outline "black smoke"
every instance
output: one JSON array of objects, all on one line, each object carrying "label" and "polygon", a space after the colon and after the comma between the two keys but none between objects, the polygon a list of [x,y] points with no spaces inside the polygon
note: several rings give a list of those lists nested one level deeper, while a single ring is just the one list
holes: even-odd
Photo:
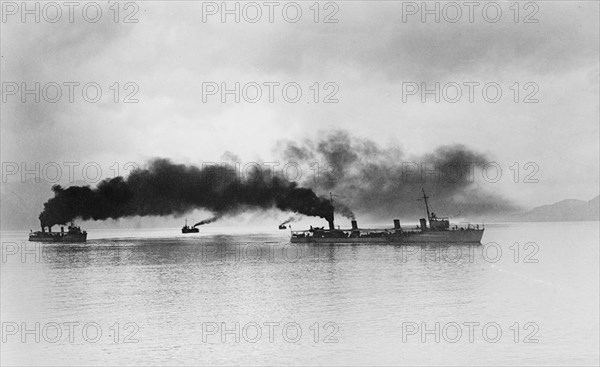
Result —
[{"label": "black smoke", "polygon": [[297,215],[292,215],[294,216],[291,216],[282,222],[279,226],[283,226],[288,224],[289,223],[296,222],[300,220],[301,220],[301,216]]},{"label": "black smoke", "polygon": [[209,166],[201,169],[197,167],[173,163],[165,159],[157,159],[150,162],[147,168],[140,168],[133,171],[127,178],[119,177],[103,180],[94,189],[87,186],[75,186],[64,188],[58,185],[53,187],[54,196],[44,204],[44,209],[39,218],[43,227],[67,223],[77,218],[99,220],[138,216],[182,215],[195,209],[204,209],[213,213],[216,218],[225,215],[232,215],[248,210],[263,210],[275,208],[308,216],[321,217],[330,222],[333,220],[333,206],[328,199],[317,196],[312,189],[300,186],[277,175],[273,175],[256,170],[251,172],[244,177],[240,177],[234,168],[225,166]]},{"label": "black smoke", "polygon": [[[484,190],[474,177],[480,173],[477,167],[490,161],[488,156],[461,145],[441,146],[422,156],[408,155],[395,146],[385,147],[371,140],[358,138],[343,131],[333,131],[315,140],[305,140],[301,142],[280,142],[278,148],[285,162],[296,162],[309,165],[316,162],[318,166],[318,175],[305,175],[298,184],[271,172],[254,170],[241,177],[234,168],[222,165],[203,168],[172,163],[164,158],[151,161],[147,168],[134,170],[127,178],[119,177],[102,181],[94,189],[87,186],[53,187],[54,197],[44,204],[44,210],[39,217],[43,227],[66,223],[76,218],[99,220],[138,216],[182,215],[195,209],[204,209],[214,214],[208,221],[217,220],[225,215],[233,215],[249,210],[263,210],[274,208],[284,211],[324,218],[331,223],[334,211],[350,219],[355,219],[353,210],[375,218],[424,216],[424,203],[418,200],[422,186],[428,192],[432,208],[438,215],[495,213],[514,210],[514,205],[488,190]],[[335,193],[333,205],[327,197],[331,192]]]},{"label": "black smoke", "polygon": [[305,177],[301,184],[323,193],[333,192],[341,196],[344,204],[340,203],[340,208],[335,202],[336,212],[342,212],[343,208],[350,207],[355,211],[375,218],[390,219],[391,215],[407,217],[425,216],[424,202],[417,200],[422,196],[421,188],[425,189],[430,198],[430,203],[434,211],[439,215],[451,215],[457,213],[468,215],[490,214],[514,210],[514,205],[501,197],[493,193],[493,184],[487,184],[486,190],[481,189],[487,182],[481,182],[481,167],[490,162],[490,158],[463,145],[451,145],[435,148],[429,153],[418,156],[406,154],[397,146],[383,146],[369,139],[358,138],[344,131],[332,131],[313,140],[306,139],[300,142],[294,141],[280,141],[276,149],[286,162],[294,162],[311,167],[314,172],[315,163],[319,166],[318,174]]},{"label": "black smoke", "polygon": [[213,216],[213,217],[202,220],[199,222],[193,225],[193,227],[195,227],[203,225],[212,223],[220,219],[221,217],[221,215],[216,215],[218,216]]}]

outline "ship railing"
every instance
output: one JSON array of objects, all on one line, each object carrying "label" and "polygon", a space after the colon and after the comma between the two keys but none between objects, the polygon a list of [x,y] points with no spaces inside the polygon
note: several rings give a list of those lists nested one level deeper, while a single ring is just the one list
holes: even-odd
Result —
[{"label": "ship railing", "polygon": [[456,224],[451,224],[449,229],[452,230],[481,230],[485,228],[485,224],[481,223],[464,223],[460,225]]},{"label": "ship railing", "polygon": [[[348,228],[350,229],[320,230],[295,230],[291,231],[292,235],[298,234],[299,235],[310,233],[321,232],[333,232],[331,231],[349,233],[356,232],[360,232],[361,234],[382,233],[394,233],[399,230],[396,228],[369,228],[371,229],[364,228],[360,228],[356,229]],[[403,232],[407,232],[411,230],[401,230]]]},{"label": "ship railing", "polygon": [[347,232],[359,231],[362,232],[374,232],[393,231],[396,229],[367,229],[363,228],[355,229],[350,228],[346,229],[337,229],[331,230],[327,229],[309,230],[295,230],[291,231],[292,234],[296,233],[300,234],[310,232],[308,233],[319,232],[340,232],[338,231]]},{"label": "ship railing", "polygon": [[[332,231],[353,232],[359,231],[362,234],[379,233],[383,232],[394,233],[398,232],[398,228],[360,228],[356,229],[349,228],[345,229],[336,229]],[[448,230],[454,231],[461,230],[468,230],[485,229],[484,224],[473,223],[466,223],[466,225],[461,225],[451,224]],[[300,235],[309,233],[320,232],[330,232],[333,230],[326,229],[322,229],[314,230],[307,229],[309,230],[292,230],[291,233],[292,235],[296,234]],[[399,230],[406,233],[421,232],[421,228],[403,228]]]}]

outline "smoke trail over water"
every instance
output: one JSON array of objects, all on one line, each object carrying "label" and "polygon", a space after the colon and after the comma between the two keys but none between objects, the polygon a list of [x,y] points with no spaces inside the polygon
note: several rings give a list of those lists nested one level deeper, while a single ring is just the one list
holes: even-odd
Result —
[{"label": "smoke trail over water", "polygon": [[295,222],[300,220],[301,218],[301,216],[290,216],[290,217],[283,221],[279,226],[283,226],[288,224],[289,223]]},{"label": "smoke trail over water", "polygon": [[[331,223],[335,212],[350,219],[355,219],[353,209],[369,216],[388,219],[396,215],[412,217],[423,213],[423,203],[415,200],[421,196],[421,186],[430,194],[432,208],[442,215],[460,212],[468,215],[515,209],[513,205],[500,197],[483,191],[473,181],[472,163],[487,162],[487,157],[462,145],[442,146],[420,157],[408,156],[396,147],[382,147],[371,140],[354,137],[343,131],[333,131],[315,140],[305,140],[301,142],[279,142],[278,149],[285,161],[310,164],[316,162],[327,165],[328,169],[319,171],[318,179],[306,176],[301,179],[301,183],[293,182],[269,171],[253,170],[242,178],[232,166],[209,166],[204,168],[175,164],[165,159],[155,159],[145,168],[134,170],[127,178],[119,177],[102,181],[94,189],[87,186],[53,187],[54,197],[47,201],[39,218],[43,227],[66,223],[76,218],[100,220],[137,216],[149,216],[182,215],[195,209],[202,209],[212,212],[214,216],[198,223],[194,226],[213,222],[225,215],[234,215],[247,211],[259,211],[274,208],[307,216],[320,217]],[[436,179],[436,174],[448,167],[454,167],[450,176]],[[318,194],[327,195],[331,192],[338,196],[333,203]]]},{"label": "smoke trail over water", "polygon": [[193,225],[193,227],[195,227],[203,225],[212,223],[220,219],[222,217],[220,216],[213,216],[215,217],[208,218],[201,221]]},{"label": "smoke trail over water", "polygon": [[297,183],[259,171],[250,172],[246,178],[240,178],[233,168],[222,166],[212,166],[201,168],[172,163],[165,159],[157,159],[150,162],[147,168],[134,170],[127,178],[118,177],[101,181],[95,189],[85,186],[74,186],[66,188],[57,185],[53,187],[54,196],[44,204],[44,209],[39,218],[43,227],[66,223],[76,218],[100,220],[134,216],[167,215],[181,215],[195,209],[205,209],[220,217],[226,214],[232,215],[249,210],[264,210],[273,208],[305,215],[323,218],[330,222],[333,220],[333,208],[329,200],[316,195],[312,189],[299,187]]}]

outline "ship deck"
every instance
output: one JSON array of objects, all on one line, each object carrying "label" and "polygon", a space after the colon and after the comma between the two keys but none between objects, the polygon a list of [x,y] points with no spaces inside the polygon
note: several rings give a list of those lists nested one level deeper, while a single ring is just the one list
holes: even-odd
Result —
[{"label": "ship deck", "polygon": [[395,229],[389,230],[376,229],[368,230],[364,229],[336,230],[331,231],[319,230],[315,230],[292,231],[292,235],[290,241],[293,243],[401,243],[480,243],[484,229],[466,228],[459,228],[459,229],[424,231],[420,230],[400,231]]}]

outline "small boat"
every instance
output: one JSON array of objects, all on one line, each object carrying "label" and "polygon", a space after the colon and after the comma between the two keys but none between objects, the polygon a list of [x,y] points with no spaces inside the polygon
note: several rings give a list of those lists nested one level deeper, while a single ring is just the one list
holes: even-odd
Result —
[{"label": "small boat", "polygon": [[187,219],[186,218],[185,224],[182,228],[181,232],[185,234],[188,233],[199,233],[199,229],[198,228],[194,226],[192,227],[188,226],[187,221]]}]

